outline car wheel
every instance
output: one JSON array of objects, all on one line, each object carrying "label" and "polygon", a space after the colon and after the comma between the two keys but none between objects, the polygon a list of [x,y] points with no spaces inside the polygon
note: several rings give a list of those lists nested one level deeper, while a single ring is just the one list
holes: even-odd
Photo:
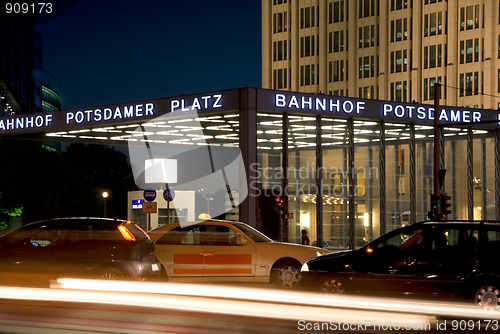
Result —
[{"label": "car wheel", "polygon": [[475,301],[477,305],[485,309],[492,310],[496,310],[500,309],[500,291],[496,286],[486,285],[481,287],[476,291],[475,296]]},{"label": "car wheel", "polygon": [[342,283],[336,279],[328,279],[321,284],[320,291],[327,294],[340,294],[344,293],[344,287]]},{"label": "car wheel", "polygon": [[125,277],[123,273],[119,270],[115,268],[105,268],[101,273],[99,277],[99,279],[108,280],[123,280]]},{"label": "car wheel", "polygon": [[300,269],[300,265],[298,262],[290,261],[284,261],[278,263],[272,268],[271,273],[271,281],[277,286],[283,288],[292,288],[296,287],[299,281]]}]

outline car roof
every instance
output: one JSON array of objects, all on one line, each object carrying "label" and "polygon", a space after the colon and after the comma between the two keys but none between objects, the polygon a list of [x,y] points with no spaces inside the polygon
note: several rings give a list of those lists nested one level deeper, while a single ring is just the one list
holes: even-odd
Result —
[{"label": "car roof", "polygon": [[435,221],[431,221],[422,221],[409,225],[405,226],[401,228],[411,228],[428,226],[441,227],[451,226],[455,227],[466,226],[471,227],[475,227],[479,228],[481,226],[493,226],[495,225],[500,226],[500,221],[490,220],[453,220]]},{"label": "car roof", "polygon": [[66,217],[62,218],[55,218],[42,220],[34,222],[24,226],[33,225],[38,225],[45,224],[71,222],[71,224],[87,224],[91,223],[102,224],[107,224],[111,225],[115,224],[117,225],[126,223],[131,222],[126,220],[109,218],[91,217]]},{"label": "car roof", "polygon": [[481,225],[485,223],[492,224],[499,224],[500,226],[500,221],[490,220],[446,220],[442,221],[423,221],[415,224],[436,225],[452,225],[450,224],[457,225],[466,225],[464,224],[471,225]]}]

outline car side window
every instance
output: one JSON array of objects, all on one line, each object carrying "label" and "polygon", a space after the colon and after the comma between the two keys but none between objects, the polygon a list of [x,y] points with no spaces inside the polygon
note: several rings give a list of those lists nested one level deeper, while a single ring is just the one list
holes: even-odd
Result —
[{"label": "car side window", "polygon": [[450,256],[456,258],[473,255],[477,251],[479,246],[478,241],[479,232],[478,229],[456,228],[439,228],[433,231],[432,240],[430,249],[432,253],[439,256],[440,255]]},{"label": "car side window", "polygon": [[[422,230],[418,229],[415,230],[406,230],[400,233],[388,238],[382,240],[377,244],[375,245],[375,249],[379,249],[388,247],[393,248],[407,248],[411,244],[415,243],[421,240]],[[405,243],[407,247],[402,247]]]},{"label": "car side window", "polygon": [[236,245],[235,241],[237,236],[235,231],[226,226],[214,225],[207,225],[203,231],[200,236],[201,243],[204,245],[214,245],[225,246]]},{"label": "car side window", "polygon": [[182,227],[178,227],[173,229],[163,235],[156,243],[158,244],[181,245],[200,245],[200,236],[201,232],[200,229],[204,226],[194,226]]},{"label": "car side window", "polygon": [[487,236],[487,240],[486,249],[489,254],[496,254],[500,252],[500,228],[496,226],[488,229],[486,234]]},{"label": "car side window", "polygon": [[29,245],[36,248],[38,247],[42,248],[47,247],[52,247],[58,244],[59,241],[61,241],[61,231],[58,229],[54,229],[43,226],[30,236],[29,241]]}]

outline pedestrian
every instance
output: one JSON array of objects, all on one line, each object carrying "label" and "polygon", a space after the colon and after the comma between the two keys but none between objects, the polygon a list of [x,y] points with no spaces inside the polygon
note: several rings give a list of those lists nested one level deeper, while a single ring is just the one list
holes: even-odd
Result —
[{"label": "pedestrian", "polygon": [[308,235],[308,233],[306,229],[304,229],[300,232],[302,233],[301,238],[301,244],[304,245],[310,245],[310,241]]}]

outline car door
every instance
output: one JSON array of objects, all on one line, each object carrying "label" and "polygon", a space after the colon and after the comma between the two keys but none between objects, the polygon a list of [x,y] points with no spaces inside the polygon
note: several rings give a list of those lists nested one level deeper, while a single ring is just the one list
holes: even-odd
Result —
[{"label": "car door", "polygon": [[167,232],[156,241],[155,246],[155,252],[157,257],[164,267],[169,278],[188,277],[202,277],[204,264],[204,247],[200,242],[200,238],[201,230],[205,228],[200,225],[193,225],[185,227],[177,227]]},{"label": "car door", "polygon": [[43,225],[24,228],[17,231],[2,238],[0,246],[0,280],[4,281],[27,282],[47,282],[51,279],[55,279],[64,267],[58,260],[57,255],[59,249],[59,245],[58,241],[60,232],[58,228],[51,227]]},{"label": "car door", "polygon": [[211,224],[213,225],[204,225],[204,230],[201,234],[200,238],[203,245],[204,267],[204,275],[207,280],[212,280],[216,277],[232,277],[231,281],[238,281],[240,277],[242,279],[255,276],[255,263],[256,259],[255,252],[255,246],[244,236],[231,227],[226,225]]},{"label": "car door", "polygon": [[478,244],[479,231],[477,227],[457,226],[446,226],[437,226],[430,231],[430,241],[416,259],[415,267],[416,279],[416,283],[415,287],[416,293],[426,296],[444,297],[447,298],[463,294],[465,279],[475,272],[479,269],[479,242]]},{"label": "car door", "polygon": [[416,229],[408,228],[389,235],[357,251],[356,259],[353,263],[353,272],[351,275],[351,283],[354,289],[372,294],[395,295],[405,295],[415,293],[414,289],[415,277],[415,254],[421,246],[424,235],[422,229]]}]

